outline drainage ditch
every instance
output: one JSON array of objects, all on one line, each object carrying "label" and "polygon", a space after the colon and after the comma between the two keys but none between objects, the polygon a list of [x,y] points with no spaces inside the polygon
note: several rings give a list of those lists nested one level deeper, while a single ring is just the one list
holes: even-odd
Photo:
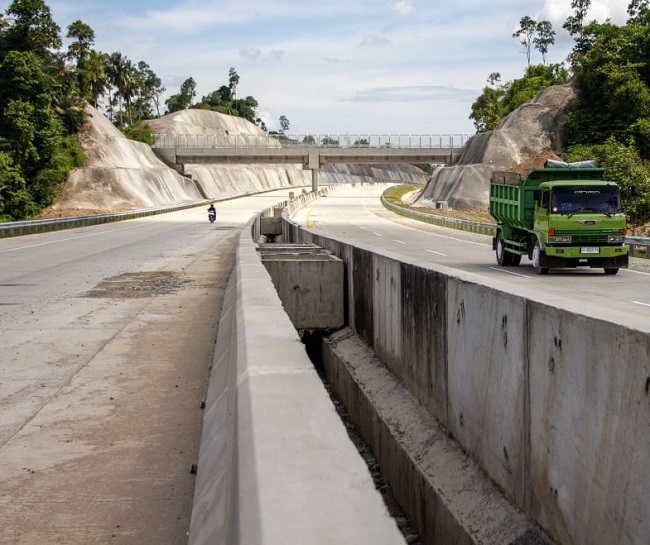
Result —
[{"label": "drainage ditch", "polygon": [[299,331],[303,343],[307,353],[324,385],[333,404],[346,429],[348,435],[366,464],[369,470],[376,488],[381,495],[389,513],[395,521],[407,544],[412,545],[423,545],[422,540],[398,503],[386,478],[382,475],[380,466],[372,451],[359,435],[354,424],[349,417],[348,411],[342,402],[336,398],[324,372],[322,349],[323,342],[329,333],[319,331]]}]

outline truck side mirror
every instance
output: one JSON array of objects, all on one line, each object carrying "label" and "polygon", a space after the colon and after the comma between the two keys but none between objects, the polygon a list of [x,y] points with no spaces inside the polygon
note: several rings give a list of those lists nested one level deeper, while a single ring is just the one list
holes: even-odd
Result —
[{"label": "truck side mirror", "polygon": [[640,192],[637,186],[635,185],[631,186],[630,187],[630,195],[633,197],[638,197],[640,196]]},{"label": "truck side mirror", "polygon": [[533,198],[536,202],[540,202],[541,200],[541,190],[539,189],[535,189],[533,192]]}]

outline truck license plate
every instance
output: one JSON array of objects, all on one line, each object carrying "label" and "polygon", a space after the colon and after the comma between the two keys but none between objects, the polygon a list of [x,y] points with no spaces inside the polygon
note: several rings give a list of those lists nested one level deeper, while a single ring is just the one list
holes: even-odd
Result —
[{"label": "truck license plate", "polygon": [[581,254],[598,254],[599,252],[599,248],[597,247],[582,247],[581,250]]}]

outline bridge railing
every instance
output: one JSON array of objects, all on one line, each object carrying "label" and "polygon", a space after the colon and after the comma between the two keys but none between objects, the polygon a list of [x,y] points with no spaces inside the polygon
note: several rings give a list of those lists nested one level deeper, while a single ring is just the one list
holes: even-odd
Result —
[{"label": "bridge railing", "polygon": [[350,147],[371,148],[447,149],[462,149],[471,135],[465,134],[418,135],[404,134],[387,134],[381,135],[359,134],[349,134],[307,134],[287,135],[283,134],[265,135],[241,134],[153,134],[153,148],[179,149],[231,148],[262,148],[305,147],[314,146],[321,147],[346,148]]}]

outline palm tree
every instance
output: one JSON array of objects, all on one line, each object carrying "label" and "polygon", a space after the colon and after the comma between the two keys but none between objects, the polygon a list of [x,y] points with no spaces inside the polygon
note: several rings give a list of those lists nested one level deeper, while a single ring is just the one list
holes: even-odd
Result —
[{"label": "palm tree", "polygon": [[96,109],[98,106],[98,98],[103,95],[109,87],[109,80],[105,69],[109,55],[91,50],[88,57],[87,63],[85,67],[85,76],[89,87],[88,92],[88,97],[92,102]]},{"label": "palm tree", "polygon": [[124,126],[123,119],[123,99],[127,101],[128,106],[133,95],[133,87],[134,71],[132,62],[129,59],[118,52],[114,52],[108,58],[108,62],[106,68],[109,84],[113,90],[113,97],[111,104],[117,101],[119,119],[118,124],[121,129]]}]

